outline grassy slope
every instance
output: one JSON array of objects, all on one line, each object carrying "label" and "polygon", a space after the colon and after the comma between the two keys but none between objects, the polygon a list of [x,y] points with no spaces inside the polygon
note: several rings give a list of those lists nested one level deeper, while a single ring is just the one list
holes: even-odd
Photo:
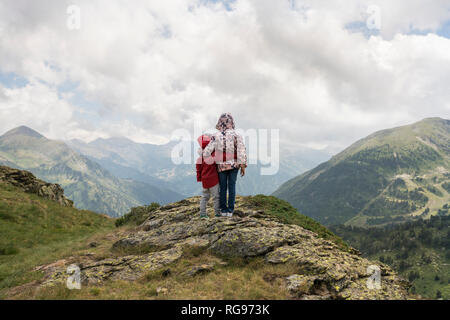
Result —
[{"label": "grassy slope", "polygon": [[0,182],[0,296],[5,289],[35,280],[41,275],[29,272],[33,267],[55,261],[69,255],[74,251],[78,250],[85,240],[95,234],[106,232],[113,229],[114,220],[92,212],[63,207],[54,202],[43,199],[35,195],[24,193],[18,189],[7,184]]},{"label": "grassy slope", "polygon": [[[398,175],[407,174],[413,179],[417,176],[426,176],[432,174],[439,175],[439,179],[449,179],[443,172],[449,170],[450,166],[450,121],[437,118],[432,118],[407,126],[377,132],[357,142],[330,160],[310,171],[285,183],[274,195],[286,200],[291,203],[302,212],[327,225],[345,223],[358,215],[364,218],[355,222],[364,224],[368,216],[367,208],[372,214],[381,207],[388,213],[391,207],[399,207],[406,206],[402,199],[381,197],[380,201],[374,203],[375,208],[370,207],[372,201],[381,195]],[[429,205],[434,207],[436,197],[431,196]],[[413,209],[417,203],[409,203]],[[432,181],[427,183],[435,185]]]},{"label": "grassy slope", "polygon": [[360,226],[369,226],[376,225],[380,226],[394,222],[402,222],[421,217],[426,218],[437,215],[447,203],[450,203],[450,192],[442,186],[450,181],[450,175],[436,171],[418,176],[414,176],[406,174],[394,176],[396,177],[389,182],[385,189],[367,203],[363,209],[356,215],[345,223],[349,225]]}]

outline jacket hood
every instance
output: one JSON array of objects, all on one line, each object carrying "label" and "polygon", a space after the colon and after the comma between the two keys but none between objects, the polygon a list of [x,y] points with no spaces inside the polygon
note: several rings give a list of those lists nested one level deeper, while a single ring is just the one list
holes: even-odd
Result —
[{"label": "jacket hood", "polygon": [[228,129],[235,129],[235,125],[234,120],[231,114],[229,113],[223,113],[220,117],[216,126],[216,129],[222,132],[226,131]]},{"label": "jacket hood", "polygon": [[204,135],[200,136],[197,140],[202,149],[206,148],[206,146],[210,143],[211,139],[211,137],[207,135]]}]

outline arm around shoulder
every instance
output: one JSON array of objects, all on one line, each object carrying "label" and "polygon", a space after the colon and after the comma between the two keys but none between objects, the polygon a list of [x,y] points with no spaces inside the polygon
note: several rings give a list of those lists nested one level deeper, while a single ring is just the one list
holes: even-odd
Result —
[{"label": "arm around shoulder", "polygon": [[207,145],[203,151],[203,157],[210,157],[215,150],[216,149],[217,141],[214,136],[213,136],[210,143]]}]

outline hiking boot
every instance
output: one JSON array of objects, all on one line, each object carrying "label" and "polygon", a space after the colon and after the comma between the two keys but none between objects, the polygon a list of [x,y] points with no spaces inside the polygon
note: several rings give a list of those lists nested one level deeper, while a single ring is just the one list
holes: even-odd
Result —
[{"label": "hiking boot", "polygon": [[222,217],[222,214],[220,212],[216,212],[218,213],[215,213],[215,217]]},{"label": "hiking boot", "polygon": [[209,216],[205,214],[201,214],[200,217],[202,219],[207,219],[208,217]]}]

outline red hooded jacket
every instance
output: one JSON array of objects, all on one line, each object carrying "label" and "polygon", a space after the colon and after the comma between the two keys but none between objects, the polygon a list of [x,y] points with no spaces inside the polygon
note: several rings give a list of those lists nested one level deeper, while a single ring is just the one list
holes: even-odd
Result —
[{"label": "red hooded jacket", "polygon": [[[214,158],[214,152],[209,158],[199,157],[196,163],[197,181],[202,182],[203,188],[208,189],[215,186],[219,183],[219,180],[217,168]],[[210,143],[211,139],[208,135],[203,135],[198,138],[198,142],[202,149],[203,149]]]}]

